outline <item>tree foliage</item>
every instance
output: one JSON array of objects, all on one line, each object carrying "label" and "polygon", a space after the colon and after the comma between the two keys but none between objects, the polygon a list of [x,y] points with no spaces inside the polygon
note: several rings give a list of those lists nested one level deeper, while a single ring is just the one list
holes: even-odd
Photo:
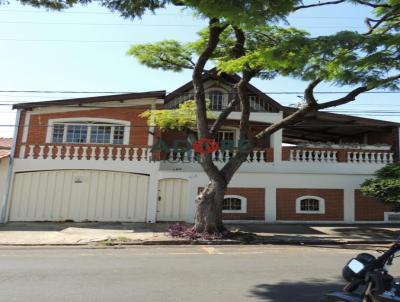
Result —
[{"label": "tree foliage", "polygon": [[385,202],[392,203],[400,203],[400,164],[398,161],[397,163],[389,164],[375,173],[376,178],[371,179],[367,179],[361,186],[361,190],[366,196],[373,197]]},{"label": "tree foliage", "polygon": [[[148,126],[158,126],[161,130],[165,130],[169,129],[174,130],[183,130],[190,129],[194,130],[196,126],[196,106],[195,101],[190,100],[180,104],[177,109],[165,109],[147,110],[140,114],[139,116],[147,119]],[[215,117],[212,111],[208,111],[207,114],[209,119],[214,119]]]}]

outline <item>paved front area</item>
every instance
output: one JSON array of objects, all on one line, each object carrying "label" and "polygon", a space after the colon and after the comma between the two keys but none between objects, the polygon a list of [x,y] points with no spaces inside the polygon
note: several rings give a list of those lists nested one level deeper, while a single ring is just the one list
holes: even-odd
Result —
[{"label": "paved front area", "polygon": [[[259,246],[135,246],[123,249],[107,248],[100,249],[84,248],[16,248],[4,247],[0,249],[0,301],[43,302],[76,302],[80,301],[91,302],[128,301],[153,302],[157,301],[168,302],[202,302],[206,301],[231,302],[269,301],[278,302],[316,302],[322,293],[341,288],[343,284],[340,275],[342,267],[348,260],[360,251],[327,247]],[[394,263],[393,273],[399,275],[400,263]]]},{"label": "paved front area", "polygon": [[[63,245],[108,244],[126,244],[183,243],[183,241],[172,238],[167,234],[168,224],[164,223],[151,224],[137,223],[9,223],[0,226],[0,245]],[[330,225],[322,224],[318,225],[276,224],[229,224],[228,227],[233,231],[252,234],[251,236],[243,236],[242,242],[257,243],[277,243],[281,244],[300,243],[347,243],[355,242],[359,243],[366,242],[391,242],[400,236],[400,225]]]}]

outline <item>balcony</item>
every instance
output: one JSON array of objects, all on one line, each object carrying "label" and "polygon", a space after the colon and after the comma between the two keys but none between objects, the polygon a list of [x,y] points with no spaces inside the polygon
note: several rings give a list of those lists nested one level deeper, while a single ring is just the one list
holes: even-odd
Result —
[{"label": "balcony", "polygon": [[[170,171],[203,172],[199,164],[200,156],[192,151],[178,151],[171,149],[167,152],[151,152],[151,146],[137,146],[83,145],[59,145],[45,144],[43,145],[22,145],[19,150],[19,156],[16,161],[20,171],[32,170],[57,169],[102,169],[142,173],[150,173],[157,170]],[[289,173],[302,174],[306,173],[329,174],[362,174],[369,175],[385,165],[394,162],[395,158],[393,153],[388,150],[353,150],[349,149],[292,147],[284,146],[281,151],[270,148],[252,150],[238,172],[253,173]],[[210,154],[216,166],[221,168],[236,154],[236,150],[226,151],[219,150]]]},{"label": "balcony", "polygon": [[315,163],[319,164],[332,163],[344,163],[367,164],[386,164],[394,162],[394,153],[390,152],[390,150],[365,150],[359,149],[353,150],[349,149],[317,148],[308,148],[286,147],[282,147],[282,160],[299,163]]}]

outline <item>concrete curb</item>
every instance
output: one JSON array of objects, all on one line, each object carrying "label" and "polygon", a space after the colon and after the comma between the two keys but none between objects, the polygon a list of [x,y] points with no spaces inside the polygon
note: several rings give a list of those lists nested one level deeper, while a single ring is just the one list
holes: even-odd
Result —
[{"label": "concrete curb", "polygon": [[245,242],[237,240],[178,240],[172,239],[170,240],[160,240],[138,241],[124,242],[114,241],[106,242],[108,241],[99,242],[77,243],[58,243],[50,244],[52,243],[34,244],[0,244],[0,247],[75,247],[96,247],[98,248],[132,246],[141,246],[145,245],[152,246],[185,245],[296,245],[300,246],[315,245],[350,245],[354,244],[361,245],[386,244],[390,244],[394,242],[394,240],[327,240],[311,239],[307,240],[291,239],[276,239]]}]

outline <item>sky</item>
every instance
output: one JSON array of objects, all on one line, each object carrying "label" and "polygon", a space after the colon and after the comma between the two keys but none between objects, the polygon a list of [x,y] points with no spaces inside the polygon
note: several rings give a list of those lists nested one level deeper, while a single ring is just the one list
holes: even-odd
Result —
[{"label": "sky", "polygon": [[[172,91],[191,79],[190,71],[176,73],[150,69],[141,65],[126,53],[131,44],[153,42],[164,39],[175,39],[183,42],[196,40],[196,32],[203,28],[207,21],[193,17],[190,11],[172,7],[157,11],[156,16],[150,13],[143,16],[142,19],[128,20],[95,4],[79,6],[60,12],[49,11],[22,5],[12,0],[9,4],[0,6],[0,137],[12,137],[14,127],[6,126],[15,124],[15,113],[8,104],[20,102],[42,101],[96,95],[100,94],[44,93],[17,93],[9,91],[89,91],[140,92],[146,91],[163,90]],[[313,36],[329,34],[342,30],[367,31],[363,21],[370,13],[368,8],[346,4],[302,10],[292,15],[288,20],[290,25],[309,31]],[[336,112],[400,122],[400,93],[373,93],[360,96],[354,103],[335,109]],[[253,84],[283,105],[297,103],[307,83],[295,79],[279,77],[273,80],[253,80]],[[352,87],[339,87],[323,84],[318,87],[317,92],[333,92],[348,91]],[[326,101],[336,98],[341,94],[317,94],[319,100]],[[304,3],[315,3],[309,0]]]}]

